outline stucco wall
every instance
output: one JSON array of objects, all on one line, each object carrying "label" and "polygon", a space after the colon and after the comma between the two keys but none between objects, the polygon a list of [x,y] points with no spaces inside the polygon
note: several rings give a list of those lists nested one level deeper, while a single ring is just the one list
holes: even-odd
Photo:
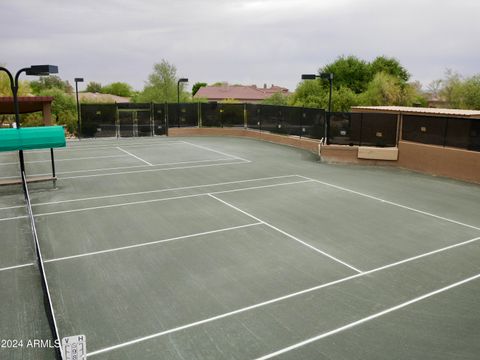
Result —
[{"label": "stucco wall", "polygon": [[311,151],[311,152],[318,153],[318,147],[320,142],[318,140],[273,134],[266,132],[262,132],[253,130],[249,130],[241,128],[169,128],[169,136],[234,136],[254,138],[279,144],[287,145]]},{"label": "stucco wall", "polygon": [[320,149],[320,155],[323,160],[330,163],[349,163],[367,165],[376,165],[389,166],[396,165],[396,161],[373,160],[371,159],[362,159],[358,158],[358,146],[334,145],[322,145]]},{"label": "stucco wall", "polygon": [[480,152],[422,144],[404,141],[400,141],[398,147],[399,153],[397,161],[386,161],[380,160],[358,159],[358,146],[326,145],[320,147],[320,142],[316,140],[274,134],[239,128],[169,128],[169,136],[232,136],[253,138],[280,144],[284,144],[318,153],[319,149],[322,160],[337,163],[349,163],[369,165],[396,166],[429,174],[448,177],[471,182],[480,183]]},{"label": "stucco wall", "polygon": [[473,182],[480,183],[480,152],[465,150],[461,149],[436,146],[404,141],[399,141],[399,155],[398,166],[417,171]]}]

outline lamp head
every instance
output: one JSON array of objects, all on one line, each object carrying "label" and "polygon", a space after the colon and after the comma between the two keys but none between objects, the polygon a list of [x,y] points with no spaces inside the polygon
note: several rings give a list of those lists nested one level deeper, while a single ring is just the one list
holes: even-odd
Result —
[{"label": "lamp head", "polygon": [[84,78],[75,78],[74,81],[77,82],[83,82],[84,80]]},{"label": "lamp head", "polygon": [[58,66],[52,65],[33,65],[25,71],[27,75],[40,76],[44,76],[58,73]]},{"label": "lamp head", "polygon": [[301,77],[302,80],[312,80],[316,79],[317,75],[313,74],[302,74]]}]

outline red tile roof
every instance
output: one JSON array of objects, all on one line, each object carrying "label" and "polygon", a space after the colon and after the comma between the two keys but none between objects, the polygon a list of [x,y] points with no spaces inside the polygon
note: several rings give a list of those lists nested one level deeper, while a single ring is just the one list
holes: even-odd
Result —
[{"label": "red tile roof", "polygon": [[275,93],[280,92],[288,94],[288,89],[277,86],[273,86],[269,88],[258,88],[254,85],[250,86],[234,85],[225,85],[221,86],[211,86],[201,87],[195,95],[194,98],[205,98],[211,101],[219,101],[229,99],[233,99],[246,102],[259,102],[271,96]]}]

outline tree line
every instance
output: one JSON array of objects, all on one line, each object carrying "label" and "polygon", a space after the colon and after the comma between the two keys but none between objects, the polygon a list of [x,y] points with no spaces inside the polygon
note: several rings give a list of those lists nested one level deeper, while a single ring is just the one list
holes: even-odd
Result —
[{"label": "tree line", "polygon": [[[480,74],[469,77],[464,77],[450,70],[446,71],[445,78],[432,81],[424,91],[419,82],[410,82],[410,72],[396,59],[384,56],[380,56],[369,62],[354,56],[340,56],[334,61],[319,68],[318,73],[334,73],[332,104],[332,111],[349,111],[351,106],[360,105],[376,106],[381,105],[427,106],[429,98],[441,101],[444,107],[471,109],[480,109]],[[130,102],[177,102],[177,68],[164,59],[154,65],[153,69],[141,91],[136,91],[126,82],[116,82],[103,86],[97,82],[88,82],[86,92],[109,94],[130,98]],[[70,83],[54,75],[39,78],[33,81],[20,80],[19,95],[53,96],[52,111],[53,120],[58,124],[65,125],[70,134],[76,133],[77,117],[74,90]],[[293,93],[287,95],[278,93],[265,100],[263,104],[328,108],[329,86],[328,80],[319,79],[313,80],[304,80],[299,83]],[[186,91],[184,83],[180,83],[180,102],[206,101],[206,99],[192,99],[200,87],[208,85],[202,81],[193,85],[191,93]],[[0,72],[0,96],[11,96],[10,84],[7,75]],[[41,114],[24,114],[21,119],[26,125],[42,125]],[[0,115],[0,122],[12,121],[12,116]]]}]

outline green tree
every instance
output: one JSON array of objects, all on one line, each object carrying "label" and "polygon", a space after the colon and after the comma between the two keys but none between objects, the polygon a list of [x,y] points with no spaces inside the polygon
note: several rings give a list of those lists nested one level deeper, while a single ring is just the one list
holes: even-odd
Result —
[{"label": "green tree", "polygon": [[124,82],[115,82],[101,88],[101,93],[107,94],[118,95],[116,96],[130,97],[132,96],[134,92],[132,87],[128,84]]},{"label": "green tree", "polygon": [[373,106],[390,105],[400,105],[401,92],[401,88],[398,79],[391,75],[381,72],[376,74],[373,80],[369,83],[365,92],[361,96],[361,102],[365,105]]},{"label": "green tree", "polygon": [[[11,88],[10,80],[8,76],[4,71],[0,72],[0,96],[13,96]],[[19,82],[19,86],[18,95],[21,96],[25,96],[30,95],[32,91],[29,82],[25,80],[20,80]]]},{"label": "green tree", "polygon": [[417,104],[425,104],[425,100],[420,93],[418,88],[413,84],[404,83],[401,79],[393,75],[382,72],[378,72],[374,77],[373,80],[369,83],[366,91],[360,95],[360,102],[364,105],[375,106],[390,105],[411,106]]},{"label": "green tree", "polygon": [[39,95],[44,96],[50,96],[54,98],[52,104],[52,116],[56,123],[60,125],[65,125],[66,129],[72,134],[76,132],[77,128],[77,120],[76,103],[74,97],[57,88],[53,88],[51,89],[47,89],[42,91]]},{"label": "green tree", "polygon": [[469,109],[476,109],[476,110],[480,109],[480,74],[474,76],[467,79],[464,84],[464,97],[463,102],[464,108]]},{"label": "green tree", "polygon": [[56,88],[61,90],[67,93],[73,93],[73,89],[69,82],[62,80],[59,76],[53,75],[43,76],[36,80],[30,82],[31,89],[34,94],[38,94],[44,90]]},{"label": "green tree", "polygon": [[294,93],[290,96],[289,104],[293,106],[299,106],[314,107],[323,108],[323,99],[326,89],[322,87],[322,85],[319,80],[307,80],[300,82]]},{"label": "green tree", "polygon": [[262,104],[269,105],[276,105],[287,106],[289,102],[289,97],[288,95],[278,92],[276,93],[262,101]]},{"label": "green tree", "polygon": [[198,91],[201,87],[203,87],[207,86],[207,83],[202,82],[198,82],[194,84],[192,88],[192,96],[194,96]]},{"label": "green tree", "polygon": [[[366,90],[366,86],[371,79],[372,79],[370,66],[367,62],[354,56],[341,56],[332,63],[325,66],[319,70],[319,73],[333,73],[334,75],[333,86],[337,89],[344,87],[351,89],[355,93],[360,93]],[[328,82],[324,81],[322,87],[328,87]]]},{"label": "green tree", "polygon": [[[306,80],[299,84],[293,95],[290,96],[289,104],[295,106],[315,107],[316,108],[328,109],[329,95],[329,88],[323,85],[320,80]],[[352,90],[345,86],[341,86],[340,88],[334,88],[332,94],[332,111],[348,111],[350,107],[359,103],[358,95],[353,92]]]},{"label": "green tree", "polygon": [[[143,91],[132,99],[136,102],[177,102],[177,84],[176,67],[172,64],[168,63],[166,60],[162,59],[160,63],[154,64],[153,71],[149,76],[148,80],[145,85]],[[189,94],[184,91],[184,83],[180,83],[180,100],[183,102],[189,100]]]},{"label": "green tree", "polygon": [[88,83],[86,88],[86,92],[96,93],[100,93],[102,89],[102,87],[101,83],[91,81],[91,82]]},{"label": "green tree", "polygon": [[438,79],[430,82],[427,86],[428,93],[434,98],[438,98],[440,97],[440,93],[443,85],[443,81],[442,79]]},{"label": "green tree", "polygon": [[[359,105],[359,95],[354,93],[350,88],[344,86],[337,89],[335,89],[332,94],[332,112],[345,112],[350,111],[351,106]],[[324,100],[325,106],[323,108],[328,109],[328,100],[325,96]]]},{"label": "green tree", "polygon": [[393,58],[389,58],[385,56],[378,56],[374,61],[369,64],[372,80],[375,75],[380,72],[388,74],[393,76],[405,82],[409,81],[410,75],[406,69],[401,65],[397,59]]},{"label": "green tree", "polygon": [[464,101],[463,101],[465,89],[462,78],[460,74],[451,70],[447,70],[445,74],[445,78],[442,83],[442,87],[440,91],[440,95],[446,100],[451,107],[456,108],[461,108],[463,105]]}]

